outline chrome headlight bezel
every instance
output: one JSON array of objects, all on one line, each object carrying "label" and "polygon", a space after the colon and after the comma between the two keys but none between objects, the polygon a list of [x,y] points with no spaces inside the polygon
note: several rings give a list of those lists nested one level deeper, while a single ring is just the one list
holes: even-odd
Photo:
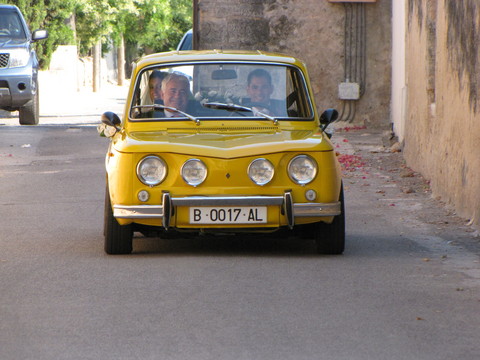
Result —
[{"label": "chrome headlight bezel", "polygon": [[252,182],[259,186],[263,186],[269,183],[273,178],[275,173],[275,169],[272,163],[268,160],[264,158],[257,158],[250,163],[247,170],[248,175]]},{"label": "chrome headlight bezel", "polygon": [[307,155],[298,155],[291,159],[288,165],[288,175],[292,181],[300,185],[305,185],[311,183],[315,178],[317,174],[318,170],[318,166],[316,161],[311,157]]},{"label": "chrome headlight bezel", "polygon": [[181,171],[181,175],[183,179],[187,184],[195,187],[201,185],[205,180],[208,174],[208,170],[205,164],[199,159],[193,158],[195,159],[190,159],[186,161],[182,166]]},{"label": "chrome headlight bezel", "polygon": [[161,158],[154,155],[150,155],[143,158],[138,162],[136,170],[137,176],[140,181],[144,184],[150,186],[155,186],[163,182],[167,175],[168,169],[165,161]]}]

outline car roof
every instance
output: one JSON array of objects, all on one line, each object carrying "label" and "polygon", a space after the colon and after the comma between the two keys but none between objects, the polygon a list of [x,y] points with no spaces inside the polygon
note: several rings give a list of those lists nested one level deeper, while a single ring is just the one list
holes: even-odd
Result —
[{"label": "car roof", "polygon": [[302,61],[294,57],[278,53],[267,52],[258,50],[256,51],[234,50],[215,50],[208,50],[176,51],[166,52],[147,55],[141,58],[137,62],[137,66],[140,67],[148,66],[153,64],[175,62],[187,62],[230,61],[238,61],[278,63],[291,64],[291,65],[304,66]]},{"label": "car roof", "polygon": [[18,9],[18,7],[14,5],[12,5],[0,4],[0,9],[12,9],[10,10]]}]

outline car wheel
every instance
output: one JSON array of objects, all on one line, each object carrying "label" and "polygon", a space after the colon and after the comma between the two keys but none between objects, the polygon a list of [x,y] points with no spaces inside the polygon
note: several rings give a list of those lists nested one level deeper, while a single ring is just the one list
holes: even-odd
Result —
[{"label": "car wheel", "polygon": [[107,187],[105,198],[104,234],[105,242],[104,244],[105,252],[112,255],[119,254],[130,254],[132,251],[132,244],[133,232],[132,225],[120,225],[114,217],[111,204],[109,192]]},{"label": "car wheel", "polygon": [[19,123],[22,125],[37,125],[39,122],[39,93],[38,88],[32,100],[26,105],[19,109]]},{"label": "car wheel", "polygon": [[338,255],[344,253],[345,243],[345,211],[344,202],[343,185],[340,194],[341,210],[341,214],[334,217],[332,224],[321,223],[323,222],[316,223],[314,235],[317,247],[317,252],[320,254]]}]

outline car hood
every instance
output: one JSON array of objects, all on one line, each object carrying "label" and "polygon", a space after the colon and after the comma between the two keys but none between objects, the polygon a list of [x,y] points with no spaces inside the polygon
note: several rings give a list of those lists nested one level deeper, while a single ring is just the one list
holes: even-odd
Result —
[{"label": "car hood", "polygon": [[223,158],[230,158],[291,151],[333,151],[332,144],[326,138],[321,131],[299,130],[286,131],[274,129],[270,131],[254,132],[215,133],[206,131],[198,132],[178,132],[172,131],[120,133],[113,139],[113,145],[117,151],[124,152],[160,153],[164,152]]},{"label": "car hood", "polygon": [[5,50],[17,48],[28,48],[28,44],[26,39],[16,40],[17,39],[5,38],[1,38],[0,36],[0,48],[1,50]]}]

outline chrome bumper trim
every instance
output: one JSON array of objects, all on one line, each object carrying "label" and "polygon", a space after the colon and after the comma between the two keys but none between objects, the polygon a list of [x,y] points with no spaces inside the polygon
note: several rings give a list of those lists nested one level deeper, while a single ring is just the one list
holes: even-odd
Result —
[{"label": "chrome bumper trim", "polygon": [[[282,196],[271,196],[219,197],[203,197],[199,196],[180,198],[169,198],[166,192],[163,196],[164,200],[169,199],[172,206],[258,206],[281,205],[284,200]],[[114,205],[114,217],[119,218],[128,218],[132,219],[141,218],[163,218],[165,213],[163,205],[135,205],[131,206],[127,205]]]},{"label": "chrome bumper trim", "polygon": [[335,202],[333,203],[300,203],[294,204],[294,217],[307,217],[330,216],[336,216],[341,214],[341,202]]},{"label": "chrome bumper trim", "polygon": [[164,214],[163,209],[163,205],[136,205],[132,206],[122,205],[114,205],[113,214],[115,218],[133,219],[144,218],[163,218]]},{"label": "chrome bumper trim", "polygon": [[293,203],[289,192],[285,192],[285,196],[257,196],[235,197],[200,197],[170,198],[167,192],[163,196],[163,201],[167,204],[166,208],[162,205],[135,205],[131,206],[125,205],[114,205],[114,217],[126,219],[150,219],[157,218],[163,220],[163,226],[168,228],[173,211],[173,207],[178,206],[262,206],[275,205],[283,207],[282,213],[287,216],[288,226],[293,227],[294,224],[293,217],[309,217],[336,216],[341,214],[341,202],[325,203]]}]

